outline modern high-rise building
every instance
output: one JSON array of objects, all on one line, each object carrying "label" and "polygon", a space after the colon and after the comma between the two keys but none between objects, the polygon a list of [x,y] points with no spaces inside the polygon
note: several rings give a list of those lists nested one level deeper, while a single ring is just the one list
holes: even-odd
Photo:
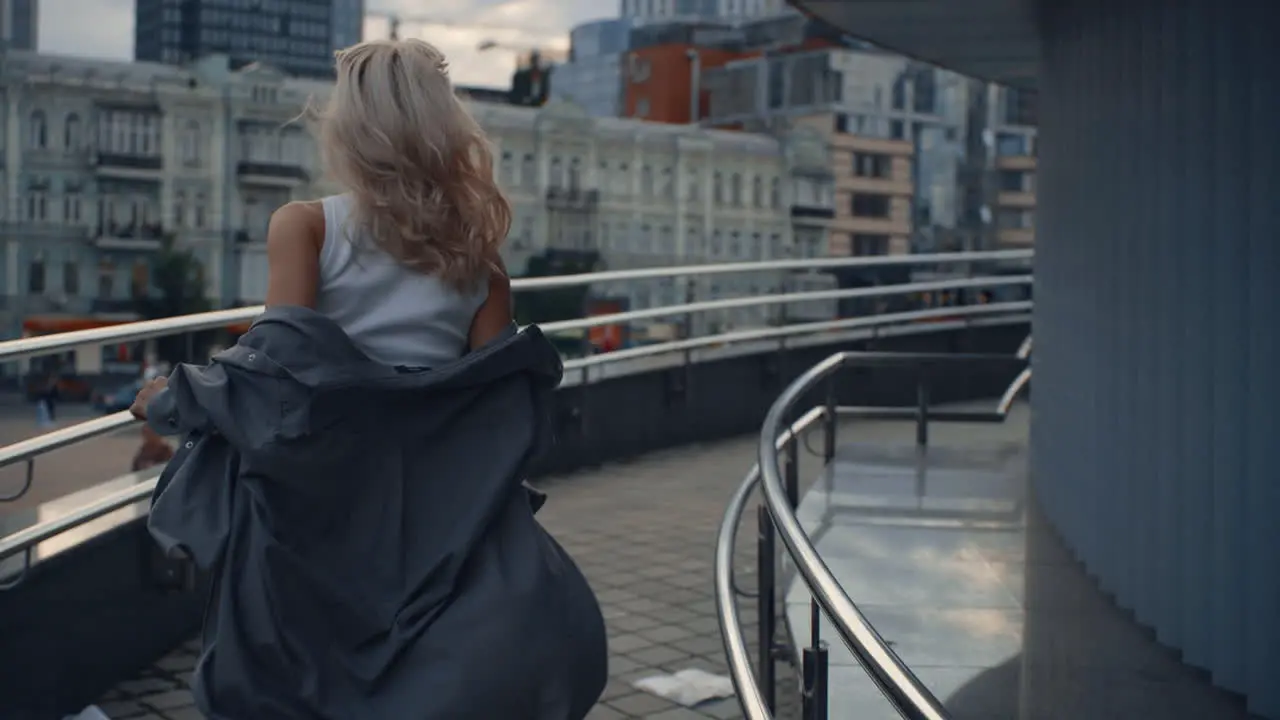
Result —
[{"label": "modern high-rise building", "polygon": [[783,0],[621,0],[620,16],[638,23],[680,21],[736,21],[773,16],[791,10]]},{"label": "modern high-rise building", "polygon": [[39,0],[0,0],[0,49],[33,50],[37,49],[37,40]]},{"label": "modern high-rise building", "polygon": [[230,57],[235,68],[259,61],[300,77],[324,77],[332,75],[334,50],[359,42],[363,32],[364,0],[136,0],[135,58],[141,61],[182,64],[210,54],[223,54]]}]

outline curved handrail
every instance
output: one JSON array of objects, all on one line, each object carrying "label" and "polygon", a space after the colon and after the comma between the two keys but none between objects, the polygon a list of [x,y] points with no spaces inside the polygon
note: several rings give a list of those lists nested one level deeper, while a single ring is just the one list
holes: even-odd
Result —
[{"label": "curved handrail", "polygon": [[549,333],[589,328],[637,320],[765,305],[796,304],[808,302],[877,297],[909,293],[1006,286],[1011,285],[1030,285],[1033,279],[1031,275],[988,276],[838,289],[787,293],[761,294],[632,310],[539,324],[543,331]]},{"label": "curved handrail", "polygon": [[1014,401],[1021,392],[1029,383],[1032,377],[1032,368],[1024,368],[1014,379],[1008,387],[997,405],[997,413],[1003,416],[1008,414]]},{"label": "curved handrail", "polygon": [[[870,267],[904,265],[942,265],[965,262],[1030,259],[1033,251],[1005,251],[846,258],[830,258],[694,265],[587,273],[571,275],[512,279],[513,290],[543,290],[612,282],[696,275],[708,275],[796,270],[827,270],[851,267]],[[60,352],[85,345],[133,342],[186,332],[214,329],[253,320],[266,308],[258,305],[55,334],[0,342],[0,363]],[[764,295],[668,306],[649,310],[606,314],[545,325],[548,332],[606,325],[633,319],[681,314],[777,302],[776,298],[784,297],[788,303],[847,297],[868,297],[911,292],[912,283],[867,288]],[[925,291],[1030,283],[1030,276],[1020,275],[931,281]]]},{"label": "curved handrail", "polygon": [[[714,568],[715,594],[722,639],[729,662],[732,680],[740,703],[750,720],[768,720],[770,716],[766,703],[752,676],[746,643],[743,637],[734,597],[733,560],[739,521],[749,499],[760,479],[760,471],[758,463],[751,470],[742,484],[731,499],[718,532]],[[803,415],[778,437],[775,444],[778,449],[827,414],[825,407],[815,407]]]},{"label": "curved handrail", "polygon": [[849,358],[848,353],[837,353],[809,369],[784,389],[766,415],[761,432],[758,456],[763,494],[778,533],[815,600],[830,620],[831,624],[877,686],[897,709],[909,720],[947,720],[949,716],[942,704],[910,670],[879,635],[844,591],[805,532],[790,505],[779,467],[777,440],[785,417],[800,398],[822,380],[843,366]]},{"label": "curved handrail", "polygon": [[[568,370],[651,356],[663,355],[710,346],[811,335],[846,329],[896,324],[939,317],[998,314],[1030,309],[1028,300],[1009,303],[938,308],[841,320],[798,324],[781,327],[723,333],[629,349],[590,357],[565,361],[564,366]],[[155,485],[151,481],[128,489],[127,493],[138,493],[136,500],[123,501],[124,494],[114,494],[57,519],[41,523],[9,536],[0,538],[0,561],[30,551],[35,545],[147,496]],[[128,412],[124,411],[57,430],[0,449],[0,467],[26,460],[85,439],[128,426],[136,422]],[[923,324],[918,331],[926,332],[936,328]]]}]

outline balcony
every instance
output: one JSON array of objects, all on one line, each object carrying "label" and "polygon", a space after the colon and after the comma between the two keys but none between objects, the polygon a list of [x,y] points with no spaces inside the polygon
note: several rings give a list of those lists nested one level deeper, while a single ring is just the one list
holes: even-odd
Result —
[{"label": "balcony", "polygon": [[293,188],[307,183],[310,179],[310,173],[307,168],[292,162],[267,162],[248,160],[242,160],[237,164],[236,173],[239,181],[248,184],[271,187]]},{"label": "balcony", "polygon": [[1023,191],[1000,191],[997,196],[997,205],[1002,208],[1030,209],[1035,207],[1036,203],[1035,193]]},{"label": "balcony", "polygon": [[546,207],[549,211],[562,212],[589,213],[595,212],[599,205],[600,194],[598,190],[584,190],[576,188],[548,188],[546,192]]},{"label": "balcony", "polygon": [[1000,170],[1034,171],[1037,166],[1037,158],[1032,155],[1000,155],[995,160],[995,167]]},{"label": "balcony", "polygon": [[1000,248],[1020,249],[1029,247],[1034,244],[1034,229],[1029,228],[1002,228],[997,231],[997,238]]},{"label": "balcony", "polygon": [[99,226],[94,236],[93,245],[101,250],[152,252],[162,249],[165,233],[161,224],[124,224],[108,223]]},{"label": "balcony", "polygon": [[130,178],[155,178],[157,172],[163,168],[163,158],[158,155],[143,155],[99,150],[89,155],[91,165],[95,168],[98,174]]},{"label": "balcony", "polygon": [[804,219],[815,220],[830,220],[835,218],[835,208],[828,206],[796,204],[791,207],[791,216],[793,220],[800,220]]}]

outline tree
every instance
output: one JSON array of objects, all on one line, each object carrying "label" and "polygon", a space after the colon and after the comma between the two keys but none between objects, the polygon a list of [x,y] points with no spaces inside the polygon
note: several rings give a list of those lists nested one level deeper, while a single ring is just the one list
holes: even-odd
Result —
[{"label": "tree", "polygon": [[[516,295],[515,310],[517,321],[521,324],[538,324],[580,318],[586,313],[590,288],[585,285],[562,288],[521,292]],[[592,272],[599,268],[599,255],[594,252],[548,250],[529,259],[524,277],[541,277],[567,275]],[[551,340],[564,352],[574,353],[582,350],[583,341],[552,336]]]},{"label": "tree", "polygon": [[[212,309],[205,292],[205,276],[202,263],[190,249],[179,248],[172,233],[163,236],[161,249],[150,260],[149,287],[133,287],[133,294],[138,313],[145,319],[157,319],[204,312]],[[157,339],[157,353],[160,360],[171,363],[196,361],[212,341],[216,331],[201,331]]]}]

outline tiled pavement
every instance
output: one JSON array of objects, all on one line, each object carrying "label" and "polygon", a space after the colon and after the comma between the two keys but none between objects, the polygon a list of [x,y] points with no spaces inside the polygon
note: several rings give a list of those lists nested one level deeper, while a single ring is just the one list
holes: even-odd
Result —
[{"label": "tiled pavement", "polygon": [[[714,539],[726,504],[755,458],[755,436],[650,454],[637,459],[546,480],[540,486],[551,495],[538,517],[578,561],[599,597],[610,631],[610,681],[590,720],[691,720],[742,717],[735,700],[729,698],[690,710],[632,688],[631,682],[641,677],[693,667],[723,674],[727,672],[715,614],[712,581]],[[195,659],[194,645],[177,650],[137,679],[122,684],[100,703],[112,720],[199,720],[185,686]],[[754,522],[748,518],[739,535],[738,586],[755,588]],[[882,435],[909,437],[909,425],[860,422],[858,434],[863,440]],[[780,718],[791,717],[796,695],[793,677],[780,669]],[[755,639],[755,609],[749,600],[740,604],[748,639]],[[816,458],[802,452],[801,478],[814,478],[819,468]]]}]

